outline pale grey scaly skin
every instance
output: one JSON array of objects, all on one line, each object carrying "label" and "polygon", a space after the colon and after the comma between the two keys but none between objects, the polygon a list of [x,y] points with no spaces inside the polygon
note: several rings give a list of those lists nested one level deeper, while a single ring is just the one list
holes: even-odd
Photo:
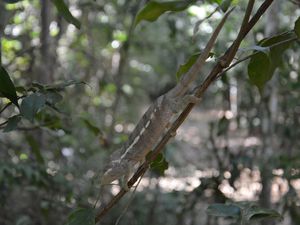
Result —
[{"label": "pale grey scaly skin", "polygon": [[176,113],[169,103],[165,96],[161,96],[151,105],[140,121],[137,125],[127,141],[120,150],[117,150],[111,157],[111,161],[105,169],[105,173],[103,175],[101,179],[101,185],[108,184],[115,180],[129,175],[131,171],[130,170],[138,163],[143,161],[145,157],[151,150],[154,146],[159,138],[165,130],[170,118]]},{"label": "pale grey scaly skin", "polygon": [[201,70],[215,42],[217,37],[229,14],[233,10],[229,10],[225,15],[213,33],[208,43],[196,62],[188,72],[182,76],[179,82],[175,87],[165,94],[161,96],[151,105],[137,125],[127,141],[123,146],[123,147],[112,154],[110,162],[106,168],[101,180],[101,185],[109,184],[113,181],[122,178],[127,182],[130,173],[135,165],[145,160],[146,155],[148,154],[158,141],[163,134],[171,119],[176,113],[180,111],[189,103],[195,103],[199,100],[194,96],[185,94],[188,90],[190,84],[195,80],[196,76]]}]

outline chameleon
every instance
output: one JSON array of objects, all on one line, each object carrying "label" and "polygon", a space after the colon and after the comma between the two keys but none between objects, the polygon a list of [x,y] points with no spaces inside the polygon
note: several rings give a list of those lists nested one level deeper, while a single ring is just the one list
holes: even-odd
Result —
[{"label": "chameleon", "polygon": [[118,179],[122,179],[122,187],[128,190],[127,183],[132,170],[135,166],[144,161],[146,156],[159,140],[169,125],[172,118],[178,114],[183,108],[185,106],[190,103],[197,103],[200,99],[191,94],[188,94],[189,86],[196,78],[197,74],[199,74],[214,45],[219,34],[232,10],[229,10],[223,17],[213,32],[207,44],[196,61],[194,65],[190,68],[188,72],[181,76],[176,86],[174,87],[166,93],[157,98],[150,106],[139,121],[125,144],[119,149],[112,153],[108,165],[104,168],[104,172],[100,180],[100,184],[101,186],[109,184]]}]

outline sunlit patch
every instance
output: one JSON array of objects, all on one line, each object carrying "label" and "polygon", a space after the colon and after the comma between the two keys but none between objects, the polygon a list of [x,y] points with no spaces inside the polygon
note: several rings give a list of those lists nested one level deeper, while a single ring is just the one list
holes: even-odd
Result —
[{"label": "sunlit patch", "polygon": [[272,171],[273,175],[278,176],[282,176],[284,174],[284,170],[282,169],[275,169]]},{"label": "sunlit patch", "polygon": [[19,157],[21,161],[22,160],[27,160],[28,159],[28,155],[24,153],[21,153]]},{"label": "sunlit patch", "polygon": [[121,133],[122,132],[124,128],[122,124],[116,124],[115,127],[115,131],[119,133]]},{"label": "sunlit patch", "polygon": [[119,193],[121,189],[121,188],[118,184],[114,183],[112,185],[111,192],[114,196],[115,195]]},{"label": "sunlit patch", "polygon": [[246,147],[257,146],[261,144],[261,142],[259,138],[255,137],[249,137],[245,139],[244,146]]},{"label": "sunlit patch", "polygon": [[88,170],[86,173],[86,177],[89,179],[93,178],[95,176],[95,172],[91,170]]},{"label": "sunlit patch", "polygon": [[120,47],[120,42],[116,40],[113,40],[111,44],[112,48],[114,48],[115,49]]},{"label": "sunlit patch", "polygon": [[73,156],[74,152],[74,149],[69,147],[63,147],[61,151],[63,156],[68,157],[69,157]]},{"label": "sunlit patch", "polygon": [[229,171],[225,171],[224,174],[224,178],[228,179],[231,178],[231,173]]}]

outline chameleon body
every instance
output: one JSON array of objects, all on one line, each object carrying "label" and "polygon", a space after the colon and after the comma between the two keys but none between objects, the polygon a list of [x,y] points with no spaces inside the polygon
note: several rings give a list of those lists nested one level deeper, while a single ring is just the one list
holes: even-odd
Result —
[{"label": "chameleon body", "polygon": [[139,163],[143,162],[146,156],[156,144],[165,131],[172,117],[180,111],[189,103],[195,103],[199,100],[194,96],[187,94],[189,87],[201,70],[214,45],[218,35],[222,28],[228,16],[232,10],[229,10],[224,16],[214,31],[205,48],[195,63],[187,73],[182,76],[177,85],[165,94],[156,99],[154,103],[147,110],[129,137],[128,141],[118,150],[112,154],[108,165],[106,166],[105,171],[101,178],[101,185],[109,184],[113,181],[118,179],[123,178],[124,182],[127,182],[132,169]]}]

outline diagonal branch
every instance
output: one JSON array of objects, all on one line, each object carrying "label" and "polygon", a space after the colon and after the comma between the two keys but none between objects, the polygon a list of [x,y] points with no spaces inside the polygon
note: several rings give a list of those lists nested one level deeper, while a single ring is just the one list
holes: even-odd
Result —
[{"label": "diagonal branch", "polygon": [[[258,21],[268,8],[274,0],[265,0],[250,21],[248,22],[254,4],[254,0],[249,0],[248,6],[243,20],[244,21],[237,38],[221,58],[222,59],[215,66],[205,80],[197,89],[195,95],[200,98],[205,92],[210,85],[225,68],[230,65],[237,51],[240,44],[245,37]],[[150,162],[155,159],[157,155],[161,152],[168,141],[172,138],[174,133],[180,126],[188,116],[195,104],[190,103],[183,111],[177,119],[172,125],[172,126],[156,146],[148,160],[145,161],[138,169],[128,183],[128,187],[132,187],[133,185],[138,179],[148,168]],[[128,192],[123,189],[121,189],[119,193],[114,196],[108,204],[100,208],[100,209],[96,215],[95,221],[99,222],[105,214],[109,212],[109,210]]]}]

